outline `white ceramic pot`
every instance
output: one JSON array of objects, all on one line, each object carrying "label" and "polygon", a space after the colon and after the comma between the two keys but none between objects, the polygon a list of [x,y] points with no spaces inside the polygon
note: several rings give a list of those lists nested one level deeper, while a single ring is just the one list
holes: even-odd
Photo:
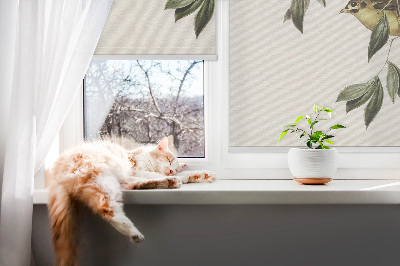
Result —
[{"label": "white ceramic pot", "polygon": [[306,184],[323,184],[331,181],[332,177],[335,173],[337,169],[337,161],[338,153],[336,149],[321,149],[293,148],[289,150],[288,157],[288,162],[290,170],[295,180],[301,183]]}]

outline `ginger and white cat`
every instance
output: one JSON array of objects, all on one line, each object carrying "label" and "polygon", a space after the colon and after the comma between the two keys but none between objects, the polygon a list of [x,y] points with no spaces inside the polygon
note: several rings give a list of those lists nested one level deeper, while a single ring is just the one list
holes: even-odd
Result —
[{"label": "ginger and white cat", "polygon": [[181,187],[182,183],[207,182],[214,182],[216,178],[215,174],[207,171],[182,171],[184,166],[178,163],[177,159],[168,148],[168,138],[163,138],[157,146],[145,146],[129,151],[118,144],[106,141],[91,142],[63,153],[56,162],[52,170],[54,181],[49,190],[49,201],[48,205],[53,237],[53,242],[58,266],[71,266],[77,264],[76,215],[76,203],[80,202],[86,205],[94,212],[98,214],[120,232],[136,242],[140,242],[144,237],[125,214],[123,210],[122,194],[121,189],[131,190],[136,189],[169,189]]}]

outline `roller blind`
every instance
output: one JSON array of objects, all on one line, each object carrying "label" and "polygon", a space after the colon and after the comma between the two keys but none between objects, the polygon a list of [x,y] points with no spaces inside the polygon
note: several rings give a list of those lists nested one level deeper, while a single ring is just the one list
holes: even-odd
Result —
[{"label": "roller blind", "polygon": [[[95,51],[95,55],[112,55],[122,59],[132,57],[140,59],[147,56],[160,55],[158,58],[179,59],[192,59],[215,60],[217,56],[216,52],[214,4],[214,0],[114,0],[110,13]],[[200,28],[202,23],[206,25],[198,36],[196,36],[195,27]],[[180,19],[175,22],[175,15]]]},{"label": "roller blind", "polygon": [[[327,0],[324,8],[325,1],[305,0],[303,5],[300,0],[230,0],[230,131],[230,147],[306,146],[304,140],[289,134],[281,141],[277,141],[285,126],[293,123],[301,115],[313,115],[312,104],[323,105],[335,111],[332,120],[324,121],[314,127],[324,130],[338,123],[348,127],[343,130],[332,132],[335,136],[333,140],[335,146],[400,146],[400,101],[397,87],[394,94],[390,92],[393,85],[388,84],[387,80],[396,81],[394,77],[398,76],[386,62],[387,60],[400,67],[400,40],[390,41],[397,36],[389,36],[389,41],[383,40],[380,44],[384,46],[368,60],[370,42],[375,48],[379,39],[373,38],[372,33],[355,15],[356,11],[349,10],[363,7],[358,5],[346,7],[348,1]],[[346,101],[337,101],[340,92],[354,84],[366,84],[373,81],[378,76],[381,86],[373,84],[371,94],[358,95],[355,99]],[[297,12],[297,21],[293,22],[289,9],[292,3],[299,4],[291,10],[305,9],[304,23],[299,23],[302,12]],[[391,11],[385,11],[391,25]],[[306,122],[299,126],[309,127]]]}]

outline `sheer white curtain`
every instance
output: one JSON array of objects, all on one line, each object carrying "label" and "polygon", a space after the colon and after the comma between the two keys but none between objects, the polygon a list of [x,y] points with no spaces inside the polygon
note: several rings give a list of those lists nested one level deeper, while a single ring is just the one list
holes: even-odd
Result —
[{"label": "sheer white curtain", "polygon": [[[59,130],[81,85],[86,70],[89,64],[113,0],[19,0],[15,18],[11,18],[8,22],[12,25],[16,23],[14,63],[11,93],[11,103],[9,109],[9,122],[6,137],[7,143],[6,147],[2,187],[0,227],[0,265],[29,265],[31,256],[30,252],[31,234],[33,182],[34,174],[42,164],[53,139]],[[0,51],[1,58],[11,51]]]}]

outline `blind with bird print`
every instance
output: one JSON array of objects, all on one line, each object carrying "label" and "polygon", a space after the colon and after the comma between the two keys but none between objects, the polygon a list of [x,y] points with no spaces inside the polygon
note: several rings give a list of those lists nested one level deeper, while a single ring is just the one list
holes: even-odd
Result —
[{"label": "blind with bird print", "polygon": [[313,104],[322,105],[335,110],[332,123],[339,123],[346,126],[346,130],[335,132],[334,146],[379,147],[400,146],[400,67],[400,25],[398,0],[276,0],[264,1],[242,0],[230,0],[230,91],[229,130],[231,147],[259,147],[298,146],[298,140],[294,138],[278,144],[277,140],[284,125],[292,124],[291,120],[299,114],[309,113]]}]

